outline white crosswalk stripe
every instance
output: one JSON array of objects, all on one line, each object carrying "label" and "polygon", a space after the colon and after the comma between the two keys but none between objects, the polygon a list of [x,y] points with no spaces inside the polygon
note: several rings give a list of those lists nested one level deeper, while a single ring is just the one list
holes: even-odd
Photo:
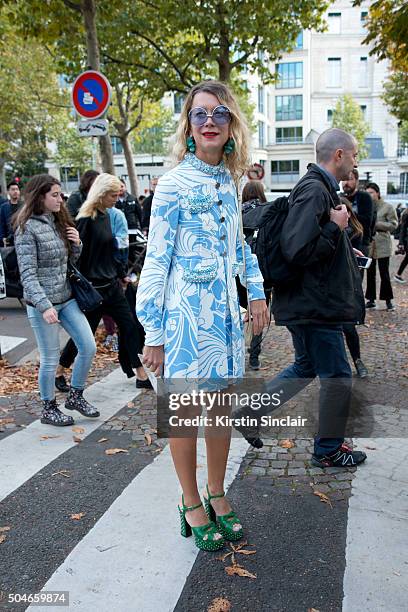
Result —
[{"label": "white crosswalk stripe", "polygon": [[[73,438],[71,427],[57,428],[51,425],[47,426],[36,420],[26,428],[2,440],[0,444],[0,501],[60,455],[75,445]],[[84,394],[87,399],[100,410],[102,418],[106,420],[112,416],[128,402],[141,392],[135,389],[134,379],[126,379],[121,370],[117,369],[100,381],[88,387]],[[101,425],[101,419],[88,419],[75,412],[74,416],[76,424],[84,428],[84,437],[90,434]],[[40,439],[45,435],[56,436],[45,440]]]},{"label": "white crosswalk stripe", "polygon": [[[171,612],[175,606],[198,553],[192,538],[184,539],[180,537],[178,516],[176,510],[180,495],[168,445],[159,457],[140,472],[93,528],[80,542],[44,586],[44,591],[70,591],[70,609],[86,612],[93,609],[103,612],[133,610],[148,612]],[[233,440],[226,476],[226,488],[230,485],[235,476],[248,445],[241,439]],[[198,465],[205,463],[204,442],[200,439]],[[205,470],[202,466],[198,471],[198,478],[201,488],[205,483]]]}]

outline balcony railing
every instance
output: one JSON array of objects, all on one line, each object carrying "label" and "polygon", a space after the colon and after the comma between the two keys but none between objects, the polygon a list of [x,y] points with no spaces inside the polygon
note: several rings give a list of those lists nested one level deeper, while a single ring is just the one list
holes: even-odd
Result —
[{"label": "balcony railing", "polygon": [[402,157],[408,157],[408,145],[400,147],[398,147],[397,152],[397,157],[401,158]]},{"label": "balcony railing", "polygon": [[301,137],[294,136],[292,137],[277,137],[276,140],[276,144],[299,144],[303,143],[303,138]]}]

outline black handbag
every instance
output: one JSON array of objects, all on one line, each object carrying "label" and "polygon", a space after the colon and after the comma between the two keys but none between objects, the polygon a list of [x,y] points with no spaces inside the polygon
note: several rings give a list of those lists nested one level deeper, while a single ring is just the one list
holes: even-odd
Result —
[{"label": "black handbag", "polygon": [[101,295],[93,286],[70,261],[68,261],[67,270],[68,278],[71,285],[73,296],[77,302],[81,311],[85,312],[89,312],[95,309],[102,304],[103,299]]}]

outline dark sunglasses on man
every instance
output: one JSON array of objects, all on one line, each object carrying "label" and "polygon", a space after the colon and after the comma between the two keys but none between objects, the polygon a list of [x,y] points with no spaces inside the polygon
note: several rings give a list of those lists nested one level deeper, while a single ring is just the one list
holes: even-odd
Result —
[{"label": "dark sunglasses on man", "polygon": [[206,123],[208,118],[210,118],[213,120],[214,124],[219,126],[228,124],[231,120],[231,113],[227,106],[219,105],[213,109],[212,113],[208,113],[204,108],[200,107],[196,107],[191,109],[188,114],[189,119],[191,124],[197,127],[201,127]]}]

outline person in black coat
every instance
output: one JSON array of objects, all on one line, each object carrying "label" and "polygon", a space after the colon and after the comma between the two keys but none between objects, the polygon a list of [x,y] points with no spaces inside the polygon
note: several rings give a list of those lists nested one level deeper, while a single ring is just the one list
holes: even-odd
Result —
[{"label": "person in black coat", "polygon": [[72,218],[75,219],[82,205],[85,201],[89,191],[92,185],[99,173],[94,170],[87,170],[81,177],[80,182],[79,189],[71,194],[68,199],[66,205],[69,212]]},{"label": "person in black coat", "polygon": [[361,245],[361,250],[367,257],[369,253],[369,249],[375,230],[375,216],[376,218],[375,206],[369,193],[359,190],[359,174],[357,168],[354,168],[350,174],[348,180],[342,182],[342,186],[345,197],[348,199],[357,218],[363,229],[363,233]]},{"label": "person in black coat", "polygon": [[141,206],[135,197],[127,192],[126,184],[124,180],[121,180],[121,188],[119,193],[119,197],[115,205],[115,207],[122,211],[125,215],[129,229],[142,229],[142,208]]},{"label": "person in black coat", "polygon": [[[353,248],[347,235],[348,217],[346,206],[342,205],[336,192],[340,190],[338,181],[346,180],[357,163],[357,141],[344,130],[333,128],[321,133],[316,144],[317,164],[311,164],[305,176],[296,184],[289,197],[289,210],[281,231],[280,240],[282,255],[297,274],[296,279],[273,289],[272,310],[276,325],[286,325],[291,334],[295,353],[294,362],[265,384],[265,390],[271,396],[278,394],[281,406],[318,376],[320,380],[319,411],[319,431],[314,443],[312,464],[320,468],[356,466],[366,459],[365,452],[352,450],[343,440],[351,401],[352,375],[344,344],[343,325],[364,322],[365,306],[360,273]],[[265,410],[258,411],[258,419]]]},{"label": "person in black coat", "polygon": [[145,198],[143,202],[143,207],[142,228],[143,232],[147,237],[149,230],[150,220],[152,203],[155,190],[158,182],[158,177],[153,177],[150,182],[150,191],[151,189],[150,195]]}]

